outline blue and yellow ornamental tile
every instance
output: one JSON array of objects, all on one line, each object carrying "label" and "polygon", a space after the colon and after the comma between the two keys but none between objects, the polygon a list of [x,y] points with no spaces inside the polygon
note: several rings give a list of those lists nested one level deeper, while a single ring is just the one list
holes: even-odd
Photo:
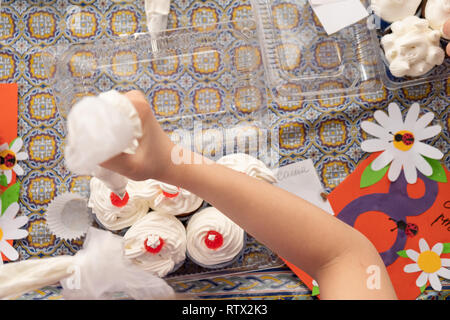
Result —
[{"label": "blue and yellow ornamental tile", "polygon": [[162,116],[166,117],[175,115],[179,112],[182,99],[179,91],[171,88],[161,88],[156,90],[151,93],[151,100],[153,109],[157,116]]},{"label": "blue and yellow ornamental tile", "polygon": [[8,7],[4,7],[0,12],[0,43],[3,45],[9,45],[15,42],[18,37],[20,33],[16,25],[20,19],[15,12]]},{"label": "blue and yellow ornamental tile", "polygon": [[46,52],[43,52],[33,49],[25,55],[25,61],[28,67],[24,74],[27,80],[34,85],[40,85],[44,82],[47,82],[54,74],[56,69],[54,65],[49,65],[50,54]]},{"label": "blue and yellow ornamental tile", "polygon": [[181,66],[180,64],[180,60],[175,51],[171,51],[169,50],[166,54],[166,56],[152,60],[150,64],[151,69],[151,73],[157,80],[163,78],[171,79],[169,77],[180,71]]},{"label": "blue and yellow ornamental tile", "polygon": [[323,164],[323,167],[321,176],[326,188],[330,188],[332,189],[339,185],[348,175],[350,173],[350,169],[347,163],[337,160],[329,160]]},{"label": "blue and yellow ornamental tile", "polygon": [[272,6],[272,12],[274,23],[275,28],[282,30],[291,30],[295,28],[299,24],[300,18],[300,13],[296,4],[290,3],[281,3]]},{"label": "blue and yellow ornamental tile", "polygon": [[191,19],[191,25],[197,28],[197,30],[202,32],[215,30],[216,28],[215,24],[219,22],[218,13],[218,9],[211,6],[209,7],[198,7],[192,10]]},{"label": "blue and yellow ornamental tile", "polygon": [[67,180],[66,178],[65,184],[69,186],[68,191],[73,193],[77,193],[85,197],[89,197],[90,191],[90,181],[91,177],[89,176],[70,176]]},{"label": "blue and yellow ornamental tile", "polygon": [[75,41],[86,40],[92,40],[99,37],[103,33],[101,24],[102,20],[101,16],[94,7],[88,6],[83,6],[80,10],[75,10],[69,14],[66,18],[66,35],[70,38]]},{"label": "blue and yellow ornamental tile", "polygon": [[291,122],[279,126],[279,137],[280,147],[283,149],[288,149],[288,150],[301,148],[305,142],[305,127],[303,123],[299,122]]},{"label": "blue and yellow ornamental tile", "polygon": [[19,75],[18,65],[20,61],[20,57],[12,50],[6,47],[2,47],[4,48],[0,48],[0,82],[10,82]]},{"label": "blue and yellow ornamental tile", "polygon": [[234,52],[233,67],[240,72],[252,72],[258,69],[261,65],[261,53],[258,47],[254,46],[246,45],[235,47]]},{"label": "blue and yellow ornamental tile", "polygon": [[22,19],[26,24],[26,28],[24,31],[24,35],[33,43],[39,44],[40,43],[53,44],[61,35],[59,27],[59,23],[61,20],[61,18],[57,12],[51,7],[45,7],[41,8],[37,7],[33,7],[23,15]]},{"label": "blue and yellow ornamental tile", "polygon": [[237,110],[243,113],[250,113],[259,110],[263,105],[263,98],[262,94],[261,89],[255,86],[249,85],[246,85],[236,88],[234,95],[234,104]]},{"label": "blue and yellow ornamental tile", "polygon": [[195,73],[204,74],[211,74],[217,72],[221,63],[220,55],[216,48],[208,46],[203,47],[198,47],[194,49],[194,53],[192,57],[193,69]]},{"label": "blue and yellow ornamental tile", "polygon": [[222,108],[222,98],[219,89],[212,87],[206,88],[200,88],[194,91],[193,103],[196,113],[202,114],[207,113],[219,112]]},{"label": "blue and yellow ornamental tile", "polygon": [[108,30],[111,30],[113,36],[130,35],[141,31],[139,27],[142,17],[137,14],[136,10],[133,11],[128,8],[118,7],[112,9],[106,18],[109,22],[109,26]]}]

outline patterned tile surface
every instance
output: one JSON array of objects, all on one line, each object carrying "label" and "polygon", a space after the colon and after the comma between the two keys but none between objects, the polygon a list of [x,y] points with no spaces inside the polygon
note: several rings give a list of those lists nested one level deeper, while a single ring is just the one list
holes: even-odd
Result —
[{"label": "patterned tile surface", "polygon": [[[19,134],[23,137],[30,159],[22,164],[26,174],[21,177],[21,212],[31,218],[28,226],[29,236],[14,243],[22,259],[77,253],[84,241],[66,241],[56,238],[48,231],[44,217],[46,207],[55,196],[67,190],[89,196],[89,177],[72,175],[63,166],[64,129],[55,100],[48,88],[44,55],[40,50],[49,46],[86,40],[105,39],[146,31],[143,1],[83,0],[2,0],[0,13],[0,82],[16,82],[19,86]],[[449,114],[450,78],[446,81],[393,91],[384,90],[376,94],[362,94],[358,97],[335,98],[309,101],[278,103],[269,95],[267,102],[270,128],[279,134],[279,166],[311,157],[326,189],[330,191],[351,173],[364,156],[359,146],[365,137],[360,128],[360,122],[371,118],[375,110],[385,108],[391,101],[407,107],[414,102],[419,102],[424,110],[436,113],[435,122],[441,124],[444,130],[429,142],[445,153],[443,161],[448,168],[450,164],[450,118]],[[310,293],[287,268],[263,273],[254,273],[172,284],[178,292],[193,294],[203,298],[224,298],[311,299]],[[172,0],[169,27],[196,27],[207,30],[212,23],[244,18],[252,15],[249,1],[217,0]],[[204,101],[216,101],[216,108],[221,108],[220,101],[221,93],[231,80],[225,77],[206,90],[192,90],[192,98],[198,111],[209,106]],[[304,21],[295,17],[288,6],[276,7],[277,15],[287,18],[279,21],[278,28],[303,28],[306,36],[309,29],[321,28],[315,21]],[[324,41],[316,43],[317,59],[311,70],[317,72],[319,67],[332,68],[336,62],[328,59],[330,50],[346,50]],[[50,287],[22,296],[26,299],[60,299],[59,287]],[[168,87],[155,91],[154,99],[162,102],[160,112],[171,112],[170,97],[174,91]],[[287,69],[294,73],[302,63],[295,48],[284,48]],[[198,60],[192,67],[207,73],[214,72],[216,56],[212,55]],[[439,295],[428,290],[419,299],[448,299],[449,289],[447,285]],[[145,72],[138,78],[139,86],[150,87],[156,81]],[[105,90],[112,87],[112,80],[106,75],[96,80],[97,87]],[[186,86],[193,82],[193,73],[185,72],[178,78],[178,84]],[[173,64],[154,65],[162,76],[175,70]],[[90,57],[81,55],[73,59],[85,59]],[[135,72],[124,69],[118,73]],[[299,20],[307,24],[299,26]]]}]

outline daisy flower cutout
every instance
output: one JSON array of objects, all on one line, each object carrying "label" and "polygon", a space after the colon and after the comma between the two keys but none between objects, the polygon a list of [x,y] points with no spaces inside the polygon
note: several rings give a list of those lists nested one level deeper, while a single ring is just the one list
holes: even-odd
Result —
[{"label": "daisy flower cutout", "polygon": [[319,286],[316,280],[314,278],[312,281],[312,294],[310,295],[315,296],[316,296],[320,294],[319,287]]},{"label": "daisy flower cutout", "polygon": [[[17,251],[12,247],[8,240],[14,240],[21,239],[27,236],[28,230],[18,229],[28,223],[28,219],[26,216],[22,216],[16,217],[19,210],[19,206],[17,202],[14,202],[8,207],[0,218],[0,253],[4,254],[9,260],[14,261],[18,259],[19,255]],[[0,257],[0,265],[3,264],[3,260]],[[0,208],[1,206],[1,200],[0,202]]]},{"label": "daisy flower cutout", "polygon": [[450,279],[450,270],[444,267],[450,267],[450,259],[441,258],[440,256],[443,250],[443,243],[436,243],[430,251],[428,243],[423,238],[419,240],[419,245],[420,253],[417,252],[411,249],[406,250],[406,255],[416,263],[406,265],[403,272],[410,273],[422,271],[416,281],[416,284],[419,288],[424,286],[429,281],[433,289],[441,292],[442,286],[438,276],[440,276],[446,279]]},{"label": "daisy flower cutout", "polygon": [[396,181],[403,169],[407,182],[413,185],[417,180],[417,169],[426,176],[431,176],[433,173],[433,169],[429,162],[424,157],[431,159],[439,160],[443,157],[443,153],[439,150],[421,141],[434,137],[440,133],[441,127],[437,125],[427,127],[434,118],[434,114],[430,112],[418,118],[420,109],[419,104],[415,103],[409,109],[404,121],[403,121],[401,112],[397,104],[391,103],[388,107],[388,114],[379,110],[374,113],[374,118],[379,124],[368,121],[361,122],[361,128],[368,133],[376,138],[363,141],[360,147],[367,152],[382,152],[370,165],[372,170],[378,171],[384,168],[390,164],[388,171],[388,179],[393,182]]},{"label": "daisy flower cutout", "polygon": [[6,176],[7,184],[11,183],[12,177],[12,170],[18,175],[24,175],[24,170],[16,162],[20,160],[25,160],[29,158],[26,152],[20,152],[23,146],[23,140],[19,137],[13,140],[9,146],[7,143],[0,145],[0,171]]}]

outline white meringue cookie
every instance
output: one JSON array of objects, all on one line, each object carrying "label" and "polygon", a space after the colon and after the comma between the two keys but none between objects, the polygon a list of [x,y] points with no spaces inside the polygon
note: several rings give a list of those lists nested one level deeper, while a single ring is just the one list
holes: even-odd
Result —
[{"label": "white meringue cookie", "polygon": [[183,225],[177,218],[172,215],[154,211],[150,213],[131,226],[124,236],[123,240],[124,244],[124,256],[129,259],[135,264],[144,270],[152,272],[162,277],[174,270],[179,264],[185,260],[186,254],[186,231]]},{"label": "white meringue cookie", "polygon": [[384,20],[388,22],[393,22],[404,19],[404,18],[415,15],[416,12],[421,3],[421,0],[372,0],[370,8],[372,8],[374,12]]},{"label": "white meringue cookie", "polygon": [[150,179],[145,181],[132,181],[130,180],[128,185],[135,197],[145,199],[149,202],[149,206],[154,210],[160,212],[175,215],[181,215],[190,213],[198,209],[202,205],[203,200],[189,191],[157,180]]},{"label": "white meringue cookie", "polygon": [[277,180],[275,174],[261,161],[247,154],[241,153],[234,154],[230,154],[223,157],[218,160],[217,163],[225,166],[237,171],[244,173],[248,175],[270,183],[274,183],[278,181]]},{"label": "white meringue cookie", "polygon": [[429,28],[429,24],[427,20],[419,18],[415,16],[410,16],[400,21],[396,21],[391,25],[392,33],[384,36],[381,40],[381,45],[383,46],[387,61],[389,62],[389,68],[392,74],[397,77],[410,76],[415,77],[423,75],[430,71],[435,66],[444,63],[445,54],[444,50],[440,47],[440,32]]},{"label": "white meringue cookie", "polygon": [[432,29],[440,31],[442,37],[446,38],[443,34],[443,27],[446,21],[450,19],[450,0],[428,0],[425,9],[425,17],[429,22]]},{"label": "white meringue cookie", "polygon": [[125,205],[121,207],[116,206],[112,204],[110,196],[112,191],[99,179],[92,177],[90,183],[90,197],[88,203],[88,205],[99,221],[104,227],[110,230],[120,230],[130,226],[149,212],[149,205],[146,200],[135,197],[127,185],[127,189],[129,200]]},{"label": "white meringue cookie", "polygon": [[187,253],[192,260],[202,266],[211,267],[232,261],[242,250],[244,245],[244,230],[236,224],[214,207],[208,207],[194,214],[190,219],[186,228],[187,236]]}]

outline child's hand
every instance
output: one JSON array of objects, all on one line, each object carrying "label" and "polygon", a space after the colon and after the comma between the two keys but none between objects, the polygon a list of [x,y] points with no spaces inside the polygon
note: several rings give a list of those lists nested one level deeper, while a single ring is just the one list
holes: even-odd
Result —
[{"label": "child's hand", "polygon": [[123,153],[101,164],[103,167],[119,173],[129,178],[137,181],[152,178],[161,180],[170,168],[172,164],[171,157],[171,152],[174,145],[158,123],[146,98],[142,92],[134,90],[123,94],[130,99],[139,114],[142,123],[143,135],[139,142],[139,147],[134,155]]},{"label": "child's hand", "polygon": [[[450,18],[444,25],[443,29],[444,35],[447,37],[445,38],[450,38]],[[450,43],[449,43],[446,48],[447,55],[449,55],[450,57]]]}]

